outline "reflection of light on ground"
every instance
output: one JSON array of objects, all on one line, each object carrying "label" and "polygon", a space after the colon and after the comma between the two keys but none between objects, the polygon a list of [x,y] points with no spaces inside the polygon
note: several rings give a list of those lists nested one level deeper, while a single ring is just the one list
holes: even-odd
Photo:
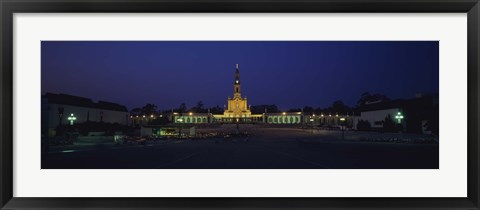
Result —
[{"label": "reflection of light on ground", "polygon": [[75,152],[75,150],[66,150],[62,151],[62,153],[68,153]]}]

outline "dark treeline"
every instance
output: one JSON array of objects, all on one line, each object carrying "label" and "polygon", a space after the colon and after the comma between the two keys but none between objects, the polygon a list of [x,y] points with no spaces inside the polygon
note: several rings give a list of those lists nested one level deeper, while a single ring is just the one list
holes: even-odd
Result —
[{"label": "dark treeline", "polygon": [[[330,106],[326,107],[313,107],[311,106],[297,107],[284,110],[281,110],[274,104],[255,105],[251,106],[251,110],[252,114],[260,114],[265,112],[269,113],[286,112],[302,112],[309,114],[313,113],[336,114],[346,114],[353,113],[357,108],[369,103],[376,102],[387,101],[391,100],[386,96],[381,94],[371,94],[368,92],[364,92],[360,97],[355,106],[351,107],[347,105],[341,100],[334,101]],[[169,113],[173,112],[182,113],[190,112],[197,113],[202,113],[223,114],[225,107],[218,106],[209,107],[205,107],[203,101],[198,101],[196,105],[189,107],[184,103],[180,104],[179,107],[167,110],[157,110],[157,105],[149,103],[144,106],[140,108],[135,108],[131,110],[131,115],[137,116],[148,115],[156,115]]]}]

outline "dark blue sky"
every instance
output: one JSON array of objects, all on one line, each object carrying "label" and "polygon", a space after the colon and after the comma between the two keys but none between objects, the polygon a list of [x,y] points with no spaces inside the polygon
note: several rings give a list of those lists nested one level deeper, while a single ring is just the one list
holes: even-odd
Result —
[{"label": "dark blue sky", "polygon": [[207,107],[225,104],[227,97],[233,95],[233,81],[236,63],[240,64],[242,95],[247,97],[250,105],[275,104],[283,109],[307,106],[326,107],[336,100],[341,100],[352,107],[365,91],[384,94],[393,99],[414,97],[416,93],[439,93],[439,65],[438,42],[384,41],[380,42],[362,41],[356,42],[342,41],[185,41],[42,41],[41,75],[42,94],[46,92],[63,93],[119,103],[125,105],[130,109],[142,106],[147,103],[155,103],[161,109],[177,108],[184,101],[188,107],[194,106],[201,99]]}]

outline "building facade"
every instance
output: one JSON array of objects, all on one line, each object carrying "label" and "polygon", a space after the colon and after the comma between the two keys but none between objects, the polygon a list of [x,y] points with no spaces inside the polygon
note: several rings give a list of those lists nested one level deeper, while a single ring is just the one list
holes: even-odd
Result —
[{"label": "building facade", "polygon": [[233,85],[233,97],[228,97],[226,106],[224,106],[224,114],[198,113],[172,113],[173,117],[173,122],[177,124],[199,124],[219,122],[224,123],[250,123],[263,122],[265,117],[261,114],[252,114],[249,106],[246,97],[242,97],[241,90],[241,82],[240,77],[239,66],[240,65],[236,64],[236,68],[234,76]]},{"label": "building facade", "polygon": [[173,116],[173,120],[175,123],[182,124],[202,124],[211,123],[212,119],[212,115],[208,113],[194,113],[196,114],[189,112],[191,113],[185,113],[181,115],[176,114],[176,115]]},{"label": "building facade", "polygon": [[264,122],[268,124],[299,124],[303,123],[305,118],[304,117],[302,113],[303,112],[284,112],[282,113],[265,113],[264,116]]},{"label": "building facade", "polygon": [[365,123],[369,124],[372,130],[384,130],[388,122],[393,123],[396,131],[412,133],[425,133],[425,134],[438,132],[439,115],[438,96],[434,95],[418,95],[414,98],[410,99],[403,99],[388,101],[384,101],[368,104],[360,108],[360,115],[354,126],[356,129],[358,126],[358,122],[362,121]]},{"label": "building facade", "polygon": [[115,103],[102,101],[94,102],[90,99],[71,95],[61,94],[46,93],[42,98],[42,121],[42,125],[47,131],[49,137],[55,135],[55,128],[62,125],[75,124],[89,122],[94,122],[117,123],[121,125],[129,125],[129,113],[126,107]]},{"label": "building facade", "polygon": [[235,119],[237,120],[241,118],[244,119],[249,118],[251,117],[251,113],[250,108],[247,103],[247,98],[242,98],[241,93],[241,88],[240,75],[238,67],[238,64],[236,64],[236,68],[234,81],[233,85],[234,89],[233,98],[228,97],[227,101],[228,105],[226,111],[225,109],[223,118],[228,118]]},{"label": "building facade", "polygon": [[[328,115],[324,116],[323,114],[316,116],[312,114],[307,115],[302,112],[289,112],[269,113],[265,112],[261,114],[252,114],[251,110],[246,97],[242,97],[239,67],[238,63],[236,66],[233,83],[233,97],[227,97],[227,103],[224,107],[224,114],[198,113],[171,113],[173,123],[178,124],[194,124],[217,123],[261,123],[275,125],[284,125],[307,124],[317,126],[338,126],[342,124],[352,125],[353,117],[335,115],[335,116]],[[345,118],[346,122],[342,123],[340,118]]]}]

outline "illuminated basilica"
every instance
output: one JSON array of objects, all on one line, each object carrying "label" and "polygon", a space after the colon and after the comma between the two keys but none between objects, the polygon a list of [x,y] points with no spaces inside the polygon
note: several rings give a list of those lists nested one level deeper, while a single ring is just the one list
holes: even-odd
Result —
[{"label": "illuminated basilica", "polygon": [[233,97],[227,97],[227,105],[224,105],[224,114],[196,113],[183,113],[174,116],[173,122],[176,123],[195,123],[193,124],[218,122],[229,123],[256,123],[283,124],[296,124],[301,123],[303,118],[301,113],[274,113],[252,114],[246,97],[242,97],[241,92],[241,82],[240,77],[239,66],[237,63],[233,83]]},{"label": "illuminated basilica", "polygon": [[241,93],[241,89],[240,74],[238,68],[238,64],[236,64],[236,69],[234,83],[234,91],[233,98],[228,97],[228,109],[226,109],[224,113],[224,117],[229,118],[249,118],[251,115],[250,108],[251,107],[247,105],[247,98],[242,98]]}]

